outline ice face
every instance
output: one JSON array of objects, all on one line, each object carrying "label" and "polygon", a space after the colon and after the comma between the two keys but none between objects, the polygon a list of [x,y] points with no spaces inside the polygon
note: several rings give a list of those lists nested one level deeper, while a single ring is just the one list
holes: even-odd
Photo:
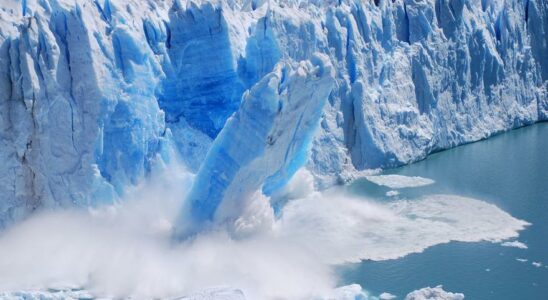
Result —
[{"label": "ice face", "polygon": [[153,53],[143,37],[141,26],[127,25],[131,18],[128,11],[120,11],[108,1],[101,4],[63,1],[4,1],[2,13],[1,64],[0,94],[2,137],[0,156],[5,165],[0,172],[0,224],[23,215],[40,207],[87,205],[112,201],[123,192],[125,186],[135,183],[151,169],[153,162],[166,153],[169,142],[169,132],[165,126],[163,111],[159,108],[155,93],[161,72]]},{"label": "ice face", "polygon": [[[228,145],[221,134],[228,119],[242,107],[242,96],[272,72],[278,63],[311,60],[316,52],[326,55],[335,72],[335,85],[314,88],[330,95],[320,117],[320,126],[315,132],[304,130],[313,142],[298,141],[301,148],[291,150],[308,157],[306,166],[314,176],[317,186],[324,187],[351,179],[356,170],[397,166],[423,158],[431,152],[488,137],[494,133],[548,119],[548,65],[546,35],[548,31],[548,4],[544,1],[401,0],[395,1],[306,1],[288,0],[266,1],[137,1],[107,0],[89,1],[45,0],[3,0],[0,12],[0,149],[0,227],[41,207],[92,205],[117,199],[126,189],[178,155],[191,171],[197,172],[204,162],[210,165],[214,145]],[[300,156],[298,164],[274,165],[272,169],[281,171],[242,184],[269,193],[283,185],[305,159]],[[214,204],[225,195],[230,182],[225,182],[215,193]],[[207,205],[207,212],[195,211],[210,220],[217,205]],[[253,152],[262,152],[264,137],[259,137],[254,147]],[[260,121],[267,116],[251,116]]]}]

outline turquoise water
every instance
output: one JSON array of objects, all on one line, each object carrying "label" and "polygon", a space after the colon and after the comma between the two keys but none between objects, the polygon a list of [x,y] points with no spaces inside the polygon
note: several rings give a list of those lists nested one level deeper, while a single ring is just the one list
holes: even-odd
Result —
[{"label": "turquoise water", "polygon": [[[434,154],[421,162],[385,172],[391,174],[426,177],[436,180],[435,184],[425,187],[399,190],[403,197],[417,197],[421,195],[443,193],[467,196],[493,203],[516,218],[528,221],[533,225],[520,233],[519,240],[527,244],[529,249],[512,248],[490,243],[452,243],[434,246],[418,254],[412,254],[400,259],[380,262],[367,261],[340,268],[343,283],[359,283],[366,289],[374,293],[388,292],[398,295],[400,300],[410,291],[427,286],[443,285],[445,290],[464,293],[466,299],[501,299],[548,299],[548,249],[548,123],[541,123],[536,125],[502,134],[486,140]],[[352,192],[374,198],[378,201],[389,201],[385,195],[389,189],[375,185],[365,180],[357,180],[349,188]],[[543,267],[534,267],[531,262],[543,262]],[[528,262],[519,262],[515,258],[525,258]]]}]

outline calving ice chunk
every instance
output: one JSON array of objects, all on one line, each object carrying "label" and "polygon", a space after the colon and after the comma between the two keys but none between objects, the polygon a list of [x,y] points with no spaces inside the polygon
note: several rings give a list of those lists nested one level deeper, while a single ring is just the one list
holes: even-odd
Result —
[{"label": "calving ice chunk", "polygon": [[[211,147],[197,175],[185,205],[176,223],[176,234],[180,237],[185,237],[205,228],[213,223],[226,222],[234,226],[236,231],[241,230],[248,231],[268,220],[272,213],[266,199],[252,196],[262,192],[267,195],[284,186],[298,169],[306,163],[309,148],[325,104],[333,86],[333,69],[327,56],[318,53],[308,61],[295,62],[288,60],[278,64],[273,71],[265,76],[244,95],[239,109],[228,121]],[[248,213],[250,219],[246,220],[247,209],[256,209]],[[253,204],[252,201],[263,201],[265,204]],[[260,219],[262,214],[266,220]]]}]

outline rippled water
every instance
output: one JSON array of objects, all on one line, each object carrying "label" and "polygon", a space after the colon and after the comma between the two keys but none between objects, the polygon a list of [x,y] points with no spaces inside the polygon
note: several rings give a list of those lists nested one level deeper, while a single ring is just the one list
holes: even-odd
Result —
[{"label": "rippled water", "polygon": [[[377,262],[366,261],[341,268],[342,284],[356,282],[374,293],[389,292],[402,298],[410,291],[427,286],[443,285],[445,290],[465,293],[466,299],[548,299],[548,123],[542,123],[503,134],[486,140],[434,154],[424,161],[385,172],[391,174],[428,177],[435,180],[434,184],[418,188],[400,189],[399,199],[410,199],[429,194],[445,193],[471,197],[493,203],[513,216],[533,224],[520,233],[519,240],[527,245],[528,250],[488,243],[452,243],[431,247],[422,253],[409,255],[401,259]],[[355,181],[348,189],[353,193],[370,197],[380,202],[397,201],[398,198],[385,196],[389,188],[376,185],[364,179]]]}]

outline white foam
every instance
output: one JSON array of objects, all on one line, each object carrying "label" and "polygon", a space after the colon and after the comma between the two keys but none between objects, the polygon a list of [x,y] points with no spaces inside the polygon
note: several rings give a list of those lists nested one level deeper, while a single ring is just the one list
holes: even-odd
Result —
[{"label": "white foam", "polygon": [[532,265],[538,268],[539,268],[543,266],[542,262],[532,262]]},{"label": "white foam", "polygon": [[[95,299],[95,296],[88,291],[76,289],[67,289],[51,290],[45,291],[26,291],[8,292],[0,293],[0,299],[5,300],[68,300],[91,299]],[[246,300],[242,291],[224,287],[219,287],[217,288],[208,288],[181,298],[177,298],[177,300],[213,300],[211,299],[220,300]],[[100,298],[103,300],[113,300],[116,298]]]},{"label": "white foam", "polygon": [[516,261],[521,262],[527,262],[528,260],[529,259],[520,258],[516,258]]},{"label": "white foam", "polygon": [[418,176],[407,176],[391,174],[389,175],[380,175],[364,176],[367,180],[379,185],[388,187],[392,189],[410,188],[415,187],[419,187],[429,185],[434,183],[435,181],[431,179]]},{"label": "white foam", "polygon": [[472,242],[483,241],[497,242],[518,236],[518,231],[524,229],[529,223],[514,218],[494,205],[474,199],[450,195],[431,195],[415,201],[403,200],[387,204],[379,204],[364,200],[334,193],[326,193],[319,197],[311,197],[289,203],[284,210],[284,215],[279,224],[278,232],[313,252],[328,263],[355,262],[363,259],[380,260],[399,258],[410,253],[419,252],[431,246],[452,241]]},{"label": "white foam", "polygon": [[519,241],[510,241],[508,242],[504,242],[500,244],[503,246],[508,247],[512,247],[522,249],[528,249],[528,246],[525,244]]}]

